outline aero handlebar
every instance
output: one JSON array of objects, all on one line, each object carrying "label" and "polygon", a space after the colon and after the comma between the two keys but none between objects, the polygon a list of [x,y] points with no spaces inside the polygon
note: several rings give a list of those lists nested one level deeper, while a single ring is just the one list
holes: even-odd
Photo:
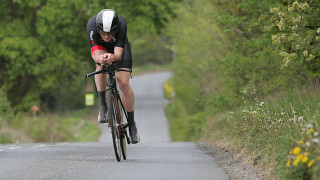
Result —
[{"label": "aero handlebar", "polygon": [[99,74],[104,72],[113,71],[125,71],[131,73],[132,73],[132,70],[130,69],[116,68],[114,64],[108,65],[107,68],[105,64],[103,64],[97,63],[97,64],[102,66],[102,70],[97,71],[89,73],[90,74],[86,74],[85,73],[84,78],[87,78],[96,74]]}]

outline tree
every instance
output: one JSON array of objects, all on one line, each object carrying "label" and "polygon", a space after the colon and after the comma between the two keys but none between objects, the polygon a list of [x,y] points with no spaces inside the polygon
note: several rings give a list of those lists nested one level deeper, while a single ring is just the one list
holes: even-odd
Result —
[{"label": "tree", "polygon": [[[156,56],[156,62],[162,63],[163,61],[158,52],[164,52],[169,53],[163,38],[157,37],[166,24],[167,19],[174,16],[172,2],[151,0],[140,2],[119,0],[106,1],[100,0],[96,1],[90,0],[30,0],[26,1],[20,0],[4,0],[0,5],[0,12],[1,16],[0,25],[0,77],[1,89],[3,89],[12,105],[17,110],[29,111],[30,103],[41,104],[43,109],[56,109],[60,106],[61,109],[80,107],[84,105],[81,98],[83,94],[84,85],[82,77],[83,74],[94,70],[94,64],[90,55],[90,48],[86,31],[86,27],[88,20],[102,9],[109,8],[117,9],[115,11],[124,16],[128,23],[128,28],[129,38],[132,45],[133,54],[138,58],[133,60],[139,64],[143,64]],[[154,57],[149,57],[150,53]]]},{"label": "tree", "polygon": [[270,12],[274,14],[273,18],[277,31],[272,37],[272,42],[276,48],[274,52],[283,58],[282,67],[286,68],[289,66],[302,67],[304,75],[306,80],[308,80],[319,77],[320,64],[320,22],[318,18],[320,14],[318,6],[315,1],[311,0],[305,1],[295,1],[286,5],[280,6],[275,6],[270,8]]}]

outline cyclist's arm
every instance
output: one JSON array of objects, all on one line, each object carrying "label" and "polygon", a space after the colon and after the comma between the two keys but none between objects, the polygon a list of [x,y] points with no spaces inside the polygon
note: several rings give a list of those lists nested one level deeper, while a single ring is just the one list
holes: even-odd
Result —
[{"label": "cyclist's arm", "polygon": [[122,57],[123,49],[124,48],[120,47],[115,46],[114,51],[114,60],[117,61],[121,61]]},{"label": "cyclist's arm", "polygon": [[104,55],[108,52],[105,50],[95,50],[92,55],[92,57],[96,63],[103,64],[105,64],[106,60],[106,58],[104,58]]},{"label": "cyclist's arm", "polygon": [[[107,62],[111,63],[112,62],[114,62],[121,61],[122,57],[123,49],[122,47],[115,47],[114,50],[114,54],[110,53],[104,50],[95,50],[92,55],[92,57],[96,63],[105,64]],[[110,61],[109,59],[111,59],[111,62]]]}]

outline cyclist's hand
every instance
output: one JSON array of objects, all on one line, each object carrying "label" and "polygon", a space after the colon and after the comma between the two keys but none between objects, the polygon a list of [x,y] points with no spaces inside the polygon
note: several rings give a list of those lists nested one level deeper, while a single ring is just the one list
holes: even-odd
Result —
[{"label": "cyclist's hand", "polygon": [[110,53],[105,53],[104,56],[104,58],[108,64],[110,64],[114,62],[115,60],[114,55]]},{"label": "cyclist's hand", "polygon": [[108,59],[104,57],[104,54],[101,54],[101,56],[100,54],[96,60],[96,63],[102,64],[106,64],[107,60]]}]

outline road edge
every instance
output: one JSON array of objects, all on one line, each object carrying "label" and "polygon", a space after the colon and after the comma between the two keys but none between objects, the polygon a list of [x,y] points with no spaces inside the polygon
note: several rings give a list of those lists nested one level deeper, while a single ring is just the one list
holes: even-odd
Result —
[{"label": "road edge", "polygon": [[213,157],[218,165],[224,169],[228,174],[232,180],[236,179],[257,180],[261,180],[274,179],[269,177],[265,177],[264,173],[260,170],[256,168],[244,163],[243,159],[241,157],[237,157],[235,152],[233,152],[225,148],[219,147],[202,141],[196,143],[199,147],[199,148],[203,150],[209,155]]}]

